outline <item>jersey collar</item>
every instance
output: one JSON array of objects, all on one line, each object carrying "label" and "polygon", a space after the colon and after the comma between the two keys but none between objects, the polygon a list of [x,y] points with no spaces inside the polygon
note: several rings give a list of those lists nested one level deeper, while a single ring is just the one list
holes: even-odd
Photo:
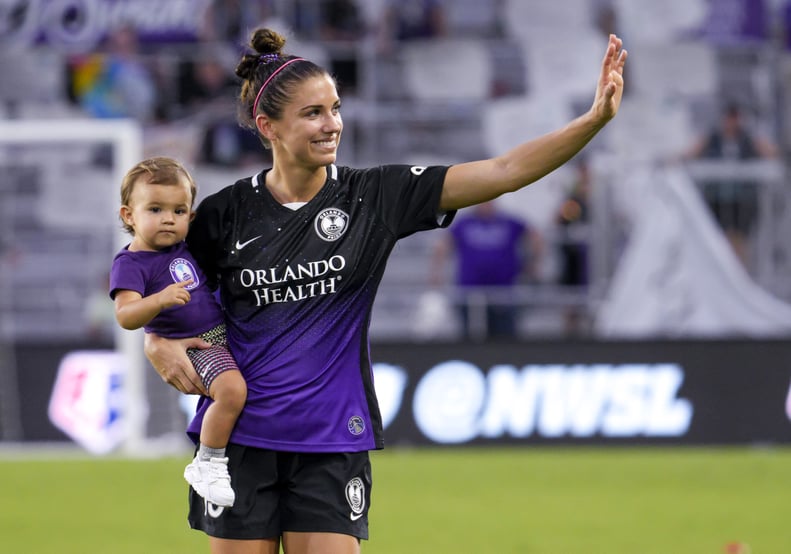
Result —
[{"label": "jersey collar", "polygon": [[[328,179],[337,182],[338,176],[338,170],[336,164],[331,164],[327,167]],[[267,170],[264,170],[258,174],[254,175],[251,181],[253,189],[257,189],[262,183],[262,178]]]}]

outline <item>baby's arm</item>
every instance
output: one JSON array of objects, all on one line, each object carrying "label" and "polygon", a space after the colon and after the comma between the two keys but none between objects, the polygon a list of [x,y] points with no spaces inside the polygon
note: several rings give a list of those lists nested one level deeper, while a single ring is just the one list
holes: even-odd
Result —
[{"label": "baby's arm", "polygon": [[137,329],[148,323],[164,309],[178,305],[183,305],[190,301],[190,293],[184,288],[194,281],[190,279],[170,285],[161,291],[144,297],[138,292],[126,289],[118,290],[115,295],[115,312],[116,318],[121,327],[128,330]]}]

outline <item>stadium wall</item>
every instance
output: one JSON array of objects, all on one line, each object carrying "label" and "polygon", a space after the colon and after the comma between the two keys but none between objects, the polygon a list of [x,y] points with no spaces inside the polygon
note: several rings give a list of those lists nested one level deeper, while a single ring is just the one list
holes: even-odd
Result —
[{"label": "stadium wall", "polygon": [[[371,350],[388,446],[522,445],[583,444],[610,445],[700,445],[783,444],[791,442],[789,387],[791,380],[791,345],[786,341],[545,341],[512,343],[374,344]],[[15,353],[18,363],[23,442],[71,440],[48,420],[47,410],[58,366],[68,352],[90,348],[90,344],[32,345],[18,344]],[[169,425],[182,427],[186,417]],[[183,428],[170,430],[178,435]]]}]

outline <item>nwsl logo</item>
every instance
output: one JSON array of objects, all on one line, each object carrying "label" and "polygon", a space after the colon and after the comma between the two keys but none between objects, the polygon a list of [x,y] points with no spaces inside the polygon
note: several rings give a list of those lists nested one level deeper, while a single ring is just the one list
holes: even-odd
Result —
[{"label": "nwsl logo", "polygon": [[191,284],[185,287],[187,290],[191,290],[197,287],[200,283],[198,275],[193,265],[187,260],[183,258],[176,258],[170,263],[169,270],[174,282],[180,282],[190,280],[194,280]]}]

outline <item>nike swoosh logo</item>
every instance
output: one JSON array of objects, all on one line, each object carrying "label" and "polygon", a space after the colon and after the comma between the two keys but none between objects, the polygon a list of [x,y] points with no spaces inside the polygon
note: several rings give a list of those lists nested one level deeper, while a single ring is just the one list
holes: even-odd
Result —
[{"label": "nike swoosh logo", "polygon": [[362,513],[359,514],[351,513],[350,516],[351,521],[356,521],[362,517],[363,517],[364,514]]},{"label": "nike swoosh logo", "polygon": [[260,238],[263,235],[259,235],[242,243],[237,240],[235,246],[237,250],[241,250],[242,249],[254,241]]}]

